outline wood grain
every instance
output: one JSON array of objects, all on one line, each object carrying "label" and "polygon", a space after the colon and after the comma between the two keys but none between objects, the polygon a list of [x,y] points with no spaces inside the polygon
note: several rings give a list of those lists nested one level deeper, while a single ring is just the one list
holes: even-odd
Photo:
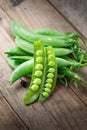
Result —
[{"label": "wood grain", "polygon": [[[2,53],[6,50],[11,47],[15,45],[14,40],[14,39],[11,35],[9,27],[10,21],[12,20],[23,23],[24,25],[30,29],[36,29],[42,27],[47,27],[59,30],[59,31],[64,32],[68,31],[77,32],[49,3],[45,0],[44,1],[38,0],[37,1],[33,0],[26,0],[18,6],[14,8],[13,8],[9,2],[9,1],[6,3],[1,5],[0,12],[0,14],[3,18],[1,22],[0,23],[0,64],[1,62],[0,71],[1,69],[0,78],[1,80],[0,85],[0,89],[3,94],[11,106],[25,123],[29,128],[31,130],[37,130],[35,129],[42,130],[49,130],[47,129],[54,130],[74,130],[72,129],[81,130],[86,130],[87,126],[87,109],[84,104],[85,103],[87,98],[82,92],[79,88],[77,93],[72,91],[72,89],[66,90],[65,86],[61,86],[57,83],[57,89],[54,93],[51,98],[42,104],[36,103],[35,103],[29,106],[25,106],[23,103],[23,98],[25,94],[27,89],[22,87],[20,84],[20,81],[17,81],[14,85],[10,86],[9,81],[10,76],[12,71],[9,67],[6,61],[6,56]],[[79,98],[78,98],[77,94],[82,95],[81,99]],[[82,90],[87,92],[87,88],[84,89],[84,86]],[[87,70],[85,73],[86,74]]]},{"label": "wood grain", "polygon": [[64,16],[69,22],[70,20],[70,22],[78,31],[79,32],[87,39],[87,1],[85,0],[71,0],[73,1],[69,0],[65,1],[67,0],[47,0]]},{"label": "wood grain", "polygon": [[11,108],[5,100],[1,94],[0,92],[0,130],[28,130],[25,126],[20,120]]}]

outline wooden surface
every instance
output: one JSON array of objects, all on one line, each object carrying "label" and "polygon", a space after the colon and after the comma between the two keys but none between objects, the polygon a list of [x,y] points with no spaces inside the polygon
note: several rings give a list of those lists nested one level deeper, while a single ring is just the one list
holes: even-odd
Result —
[{"label": "wooden surface", "polygon": [[66,0],[68,1],[64,0],[48,0],[61,14],[68,22],[70,22],[71,25],[73,25],[73,27],[87,39],[87,0]]},{"label": "wooden surface", "polygon": [[24,124],[18,117],[9,105],[8,103],[1,94],[0,92],[0,130],[20,130],[18,129],[23,130],[27,130],[27,129]]},{"label": "wooden surface", "polygon": [[[44,0],[44,1],[40,0],[34,1],[36,0],[26,0],[22,2],[19,6],[13,7],[12,6],[9,1],[5,0],[0,2],[0,16],[2,19],[0,22],[0,75],[0,82],[1,100],[0,106],[2,107],[2,110],[0,110],[0,115],[4,114],[3,115],[3,120],[1,115],[0,117],[0,121],[5,122],[6,122],[6,127],[3,122],[0,125],[0,130],[7,130],[7,128],[13,130],[27,130],[25,129],[34,130],[86,130],[87,128],[87,88],[81,85],[78,89],[76,89],[72,86],[68,89],[64,86],[60,86],[57,82],[56,90],[52,96],[47,101],[42,104],[38,103],[37,102],[29,106],[25,106],[23,103],[23,98],[26,92],[26,88],[23,88],[20,84],[20,80],[15,83],[14,85],[10,86],[9,81],[12,71],[10,67],[8,65],[6,61],[6,57],[3,52],[9,48],[10,48],[15,45],[14,39],[10,32],[10,30],[9,25],[12,20],[23,23],[24,25],[30,29],[36,29],[42,27],[46,27],[56,29],[62,32],[70,31],[75,32],[77,31],[71,25],[48,1]],[[87,69],[86,66],[80,74],[84,77],[87,78],[86,73],[87,73]],[[82,33],[80,30],[78,32]],[[3,112],[6,111],[6,113]]]}]

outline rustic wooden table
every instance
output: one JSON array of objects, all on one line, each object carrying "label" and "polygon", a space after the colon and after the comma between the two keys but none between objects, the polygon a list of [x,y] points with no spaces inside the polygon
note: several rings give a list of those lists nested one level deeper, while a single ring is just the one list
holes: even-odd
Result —
[{"label": "rustic wooden table", "polygon": [[[52,96],[47,101],[42,104],[38,103],[35,103],[29,106],[25,106],[22,101],[25,93],[26,92],[26,88],[21,87],[20,82],[21,81],[17,81],[14,85],[10,86],[9,81],[10,76],[12,72],[11,68],[8,65],[6,61],[6,56],[4,55],[4,51],[11,47],[15,45],[14,39],[11,34],[10,32],[9,25],[12,20],[16,22],[20,22],[30,29],[36,29],[42,27],[46,27],[50,28],[57,29],[62,32],[70,31],[74,32],[78,32],[86,38],[87,38],[87,21],[86,23],[87,18],[86,14],[82,15],[84,10],[83,11],[82,5],[84,5],[85,9],[87,4],[84,4],[84,0],[80,1],[80,0],[78,2],[78,4],[74,2],[66,2],[65,4],[65,0],[60,0],[62,1],[57,2],[57,0],[52,1],[52,0],[47,1],[45,0],[44,1],[40,0],[24,0],[19,6],[13,7],[12,6],[8,0],[0,0],[0,130],[87,130],[87,88],[81,85],[78,89],[74,88],[72,84],[68,90],[65,86],[59,86],[59,84],[57,84],[56,90]],[[84,77],[87,78],[87,68],[85,67],[80,74]]]}]

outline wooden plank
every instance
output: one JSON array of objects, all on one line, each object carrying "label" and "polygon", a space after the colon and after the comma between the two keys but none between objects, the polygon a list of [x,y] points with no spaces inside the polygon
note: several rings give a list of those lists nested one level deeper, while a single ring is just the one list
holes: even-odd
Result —
[{"label": "wooden plank", "polygon": [[86,14],[87,10],[86,12],[87,8],[87,1],[85,0],[76,0],[78,1],[74,0],[70,1],[72,0],[65,1],[67,0],[58,0],[60,1],[56,0],[47,0],[63,15],[67,20],[68,18],[68,22],[69,20],[70,22],[78,31],[79,32],[87,39],[87,28],[86,30],[87,26],[87,12]]},{"label": "wooden plank", "polygon": [[4,4],[6,1],[7,0],[0,0],[0,5]]},{"label": "wooden plank", "polygon": [[[7,33],[5,28],[8,28],[9,31],[9,22],[7,21],[8,24],[2,26],[2,23],[0,26],[0,31],[1,29],[0,36],[2,37],[0,43],[4,43],[0,45],[1,46],[0,51],[2,52],[0,57],[2,66],[0,66],[0,70],[2,70],[0,75],[1,79],[1,92],[5,95],[7,99],[15,110],[24,121],[30,129],[38,129],[43,130],[43,128],[48,130],[49,128],[50,130],[57,129],[65,129],[69,130],[71,129],[75,129],[79,130],[84,124],[84,130],[85,130],[87,122],[87,118],[86,108],[82,102],[75,96],[71,90],[70,91],[66,91],[66,87],[65,89],[64,86],[61,91],[61,87],[55,92],[54,91],[54,96],[42,105],[38,103],[33,104],[28,107],[24,106],[23,102],[22,102],[26,89],[21,87],[19,83],[20,82],[18,82],[12,86],[12,89],[10,86],[8,81],[12,71],[11,70],[8,66],[5,60],[5,56],[3,55],[3,51],[4,51],[14,44],[12,39],[10,37],[9,33]],[[11,19],[19,21],[22,20],[21,22],[29,28],[31,29],[35,29],[41,27],[47,27],[57,29],[63,32],[70,31],[75,32],[75,30],[71,27],[69,23],[67,23],[61,15],[52,7],[45,0],[44,2],[40,0],[37,1],[31,0],[30,1],[26,0],[19,6],[15,8],[10,8],[9,5],[9,1],[8,4],[2,5],[2,9],[7,13],[4,16],[4,21],[6,21],[7,14]],[[81,110],[80,106],[81,107],[83,108]],[[69,95],[66,94],[69,93]],[[63,109],[62,107],[63,104]],[[80,113],[82,112],[83,114]]]},{"label": "wooden plank", "polygon": [[[70,129],[77,129],[86,130],[87,126],[87,117],[86,119],[87,111],[87,107],[84,107],[83,103],[78,99],[76,95],[72,93],[71,89],[66,89],[65,86],[60,86],[58,83],[57,86],[55,93],[54,93],[52,98],[51,98],[43,104],[46,109],[51,112],[52,115],[53,113],[53,116],[57,117],[56,120],[61,121],[64,126],[65,129],[67,129],[66,125],[66,121],[68,124]],[[52,108],[51,106],[52,104]]]},{"label": "wooden plank", "polygon": [[1,94],[0,92],[0,130],[28,130],[22,122],[17,116],[8,104],[5,100]]}]

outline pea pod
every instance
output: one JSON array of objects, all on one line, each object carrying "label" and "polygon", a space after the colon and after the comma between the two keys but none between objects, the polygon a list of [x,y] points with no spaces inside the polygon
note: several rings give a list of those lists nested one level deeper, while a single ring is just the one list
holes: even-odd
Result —
[{"label": "pea pod", "polygon": [[24,76],[26,76],[32,73],[34,61],[34,59],[33,59],[26,61],[26,64],[25,62],[23,63],[14,70],[11,76],[10,80],[10,84],[12,84],[17,80]]},{"label": "pea pod", "polygon": [[[17,36],[15,40],[16,44],[18,47],[26,52],[34,54],[32,53],[34,53],[34,49],[33,44]],[[64,56],[69,54],[73,52],[72,50],[64,48],[53,48],[54,50],[55,56]]]},{"label": "pea pod", "polygon": [[[32,103],[39,97],[41,84],[42,84],[43,72],[45,65],[45,51],[43,46],[41,42],[35,42],[34,47],[34,64],[32,76],[31,82],[29,86],[28,90],[24,98],[24,103],[27,104],[31,104]],[[38,57],[41,57],[42,58],[42,62],[41,60],[37,60]]]},{"label": "pea pod", "polygon": [[32,59],[32,57],[30,56],[10,56],[10,60],[11,59],[15,60],[19,62],[20,61],[21,62],[26,61]]},{"label": "pea pod", "polygon": [[29,53],[24,51],[25,50],[21,50],[19,47],[15,46],[17,47],[14,47],[5,52],[5,54],[13,55],[17,55],[20,56],[18,55],[23,56],[29,55]]},{"label": "pea pod", "polygon": [[15,60],[13,60],[9,57],[7,57],[7,61],[11,68],[15,69],[22,63]]},{"label": "pea pod", "polygon": [[41,28],[33,31],[32,32],[45,36],[56,36],[55,39],[57,37],[61,39],[65,39],[70,38],[76,39],[80,38],[81,39],[83,43],[85,43],[84,39],[78,34],[77,33],[65,32],[67,33],[62,33],[56,30],[47,28]]},{"label": "pea pod", "polygon": [[77,40],[70,39],[64,40],[58,38],[52,37],[44,37],[38,34],[33,33],[23,26],[24,25],[14,23],[13,21],[11,24],[11,30],[14,36],[19,36],[28,41],[32,43],[34,43],[36,41],[41,40],[42,41],[44,46],[48,46],[59,47],[65,47],[70,46],[74,44],[77,44],[78,43]]},{"label": "pea pod", "polygon": [[46,61],[45,65],[46,63],[45,67],[46,66],[43,74],[42,85],[41,86],[40,95],[38,101],[41,102],[45,101],[50,95],[52,92],[55,86],[57,75],[57,64],[55,56],[53,52],[53,50],[51,46],[50,46],[46,48],[47,55],[46,53],[47,56]]},{"label": "pea pod", "polygon": [[[32,59],[27,61],[23,63],[14,70],[12,74],[10,79],[10,83],[12,84],[17,80],[20,78],[29,74],[31,74],[31,73],[33,69],[34,60],[32,57]],[[72,66],[78,69],[78,67],[82,67],[87,66],[87,64],[83,64],[73,61],[75,62],[70,61],[60,58],[56,58],[57,63],[58,67],[64,67],[68,66],[68,67]]]},{"label": "pea pod", "polygon": [[41,28],[32,32],[36,33],[47,36],[62,36],[64,35],[60,32],[59,31],[47,28]]}]

